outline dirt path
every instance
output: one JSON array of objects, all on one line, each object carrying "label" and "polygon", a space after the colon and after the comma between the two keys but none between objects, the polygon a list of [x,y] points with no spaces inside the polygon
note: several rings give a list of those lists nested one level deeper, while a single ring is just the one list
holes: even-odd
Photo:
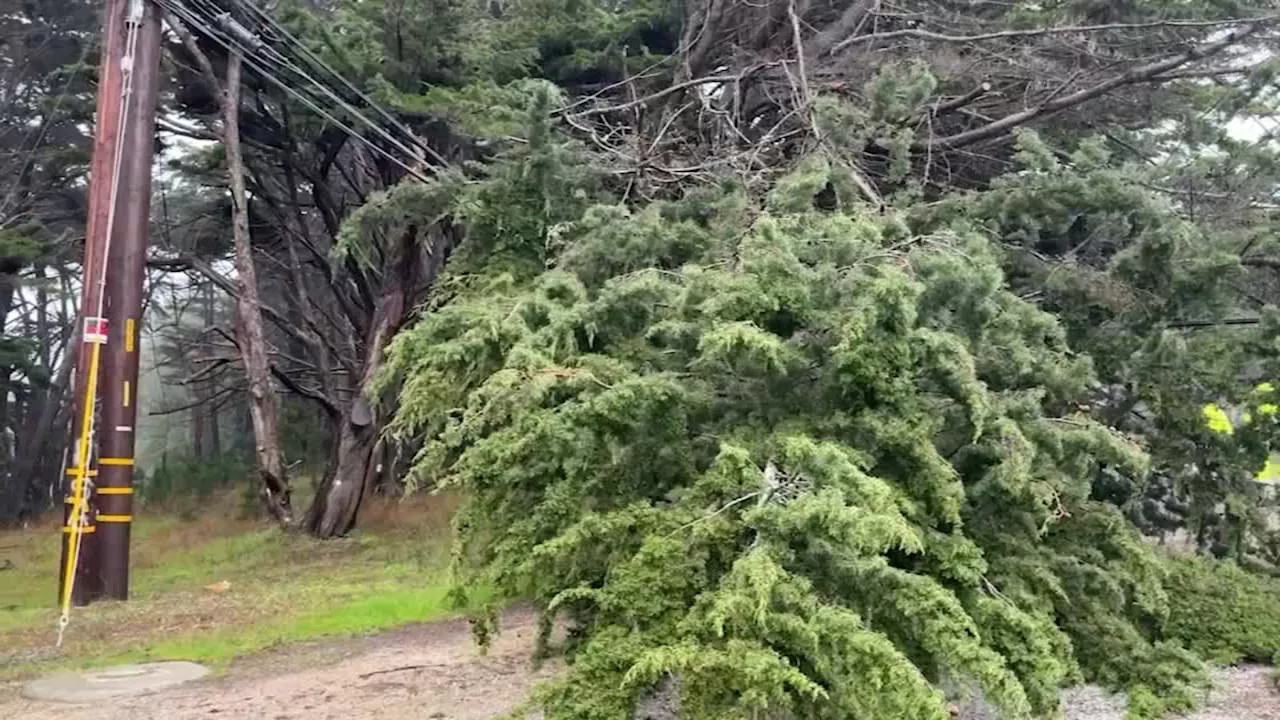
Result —
[{"label": "dirt path", "polygon": [[0,718],[18,720],[305,720],[370,720],[389,718],[445,720],[488,720],[513,708],[527,696],[535,680],[553,671],[549,667],[534,673],[528,658],[536,627],[534,614],[514,611],[503,618],[503,630],[487,656],[478,656],[466,621],[452,621],[418,627],[377,637],[271,653],[235,666],[225,677],[153,695],[116,700],[89,707],[50,704],[15,699],[17,687],[0,688]]},{"label": "dirt path", "polygon": [[[0,720],[329,720],[377,720],[384,717],[431,720],[489,720],[515,707],[525,698],[535,681],[555,671],[551,666],[535,672],[528,659],[536,627],[534,614],[517,610],[504,616],[503,629],[488,656],[479,657],[464,620],[422,626],[366,639],[306,645],[256,657],[237,665],[224,677],[153,695],[118,700],[87,707],[37,703],[16,698],[17,688],[0,686]],[[1280,720],[1280,696],[1271,680],[1269,668],[1247,667],[1222,671],[1206,705],[1183,720]],[[1066,720],[1124,720],[1123,700],[1089,688],[1077,688],[1067,694]]]}]

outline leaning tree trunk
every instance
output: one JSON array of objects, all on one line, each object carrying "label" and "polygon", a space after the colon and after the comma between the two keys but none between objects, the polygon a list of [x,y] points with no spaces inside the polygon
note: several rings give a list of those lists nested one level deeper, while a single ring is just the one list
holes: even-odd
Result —
[{"label": "leaning tree trunk", "polygon": [[238,52],[232,52],[228,60],[223,102],[224,141],[232,198],[232,223],[236,274],[236,340],[248,380],[249,404],[255,439],[255,454],[261,482],[261,491],[267,509],[278,522],[287,525],[292,522],[290,490],[279,442],[278,424],[279,402],[270,381],[270,367],[248,227],[248,212],[243,160],[240,147],[239,118],[240,81],[242,58]]},{"label": "leaning tree trunk", "polygon": [[364,343],[365,355],[355,398],[344,411],[340,423],[335,461],[319,488],[307,519],[308,531],[316,537],[327,538],[344,534],[354,527],[360,505],[374,476],[370,466],[377,461],[376,450],[385,419],[380,417],[376,399],[369,397],[370,388],[383,367],[387,344],[404,322],[412,309],[411,302],[421,288],[430,287],[455,245],[454,229],[442,222],[429,229],[427,241],[419,245],[418,231],[414,227],[404,233],[385,264],[385,283]]},{"label": "leaning tree trunk", "polygon": [[405,311],[405,294],[402,287],[388,287],[378,305],[365,347],[366,355],[356,397],[345,410],[339,422],[336,456],[329,473],[320,486],[308,514],[308,530],[314,536],[324,538],[345,534],[352,528],[365,493],[368,471],[381,428],[375,405],[368,398],[367,394],[384,361],[386,344],[402,322]]}]

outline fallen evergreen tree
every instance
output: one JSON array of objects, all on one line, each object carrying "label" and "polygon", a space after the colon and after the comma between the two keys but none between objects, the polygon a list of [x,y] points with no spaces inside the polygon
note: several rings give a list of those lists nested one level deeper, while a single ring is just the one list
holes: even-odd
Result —
[{"label": "fallen evergreen tree", "polygon": [[388,375],[404,380],[394,430],[427,441],[414,469],[417,481],[460,488],[467,501],[457,520],[459,584],[491,583],[500,599],[533,598],[545,608],[544,644],[556,618],[568,619],[570,671],[537,696],[549,718],[621,719],[648,688],[675,687],[688,718],[945,718],[948,702],[940,687],[979,690],[1010,717],[1052,717],[1062,685],[1087,679],[1130,692],[1132,714],[1145,718],[1188,706],[1207,676],[1201,661],[1162,633],[1168,609],[1163,566],[1116,505],[1093,497],[1103,474],[1142,477],[1149,460],[1139,445],[1092,419],[1083,405],[1094,379],[1090,358],[1072,352],[1057,319],[1009,291],[998,245],[963,217],[916,234],[898,212],[859,205],[851,177],[815,155],[757,199],[730,184],[636,207],[590,203],[589,181],[542,128],[456,202],[470,230],[444,296],[391,346]]}]

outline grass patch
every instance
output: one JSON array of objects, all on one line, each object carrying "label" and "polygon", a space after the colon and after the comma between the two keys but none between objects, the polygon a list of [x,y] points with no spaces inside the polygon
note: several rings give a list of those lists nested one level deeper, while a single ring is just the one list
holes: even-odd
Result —
[{"label": "grass patch", "polygon": [[74,611],[63,649],[53,649],[57,611],[54,607],[59,538],[53,521],[23,530],[0,534],[0,565],[9,559],[15,567],[0,574],[0,677],[24,676],[58,666],[88,666],[145,659],[190,659],[221,667],[236,657],[281,644],[322,637],[358,635],[448,615],[446,572],[450,519],[455,502],[449,497],[419,497],[403,502],[371,501],[360,531],[347,538],[321,542],[249,521],[232,519],[237,498],[229,495],[194,518],[180,511],[140,512],[135,527],[131,600],[127,603],[102,602]]}]

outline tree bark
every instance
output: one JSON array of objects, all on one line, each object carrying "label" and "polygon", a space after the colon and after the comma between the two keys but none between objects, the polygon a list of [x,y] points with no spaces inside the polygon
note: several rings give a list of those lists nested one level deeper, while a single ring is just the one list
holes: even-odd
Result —
[{"label": "tree bark", "polygon": [[[33,406],[28,415],[28,420],[21,434],[18,456],[10,470],[10,483],[23,494],[18,499],[22,501],[26,495],[38,495],[40,475],[36,470],[48,446],[47,440],[55,427],[64,404],[65,391],[70,382],[74,365],[74,348],[69,346],[63,349],[63,356],[47,391],[42,394],[37,407]],[[45,473],[50,487],[60,487],[62,480],[60,476],[47,477],[61,471],[61,465],[46,468]],[[21,505],[18,509],[19,518],[24,515]]]},{"label": "tree bark", "polygon": [[[214,400],[219,396],[219,390],[217,378],[211,376],[207,381],[205,387],[206,397],[211,400],[206,407],[207,450],[210,456],[217,457],[222,454],[221,440],[219,423],[220,419],[219,411],[220,403]],[[211,285],[205,284],[204,291],[205,328],[210,328],[216,324],[214,290]]]},{"label": "tree bark", "polygon": [[232,51],[228,60],[226,82],[223,94],[223,135],[232,199],[232,224],[236,273],[236,316],[235,331],[237,343],[248,381],[249,408],[255,437],[255,452],[263,499],[269,513],[281,524],[288,525],[292,522],[290,489],[280,448],[278,427],[279,400],[271,384],[270,361],[266,343],[248,224],[248,209],[239,132],[239,111],[242,58],[239,52]]},{"label": "tree bark", "polygon": [[[13,423],[8,402],[12,369],[9,365],[2,365],[0,369],[0,484],[0,523],[10,523],[17,519],[25,500],[22,496],[20,478],[13,473],[13,448],[10,439],[10,430]],[[7,318],[12,308],[17,280],[16,274],[10,274],[7,268],[0,272],[0,339],[7,337]]]},{"label": "tree bark", "polygon": [[386,345],[402,325],[412,309],[409,304],[419,288],[434,281],[455,245],[455,233],[445,222],[429,229],[425,257],[418,243],[418,232],[412,228],[402,236],[384,264],[384,285],[364,344],[365,356],[355,398],[344,411],[338,432],[337,455],[331,471],[320,485],[307,517],[308,532],[317,537],[325,538],[346,534],[354,525],[359,508],[374,473],[370,471],[384,420],[377,415],[376,398],[369,397],[370,387],[384,365]]},{"label": "tree bark", "polygon": [[381,369],[385,356],[385,346],[403,321],[405,313],[405,291],[399,283],[388,284],[386,292],[378,304],[368,339],[365,344],[366,355],[362,374],[357,387],[357,395],[344,411],[339,427],[336,459],[331,476],[323,482],[308,513],[308,531],[316,537],[327,538],[345,534],[353,527],[369,476],[367,471],[381,428],[376,409],[368,396],[370,386]]}]

